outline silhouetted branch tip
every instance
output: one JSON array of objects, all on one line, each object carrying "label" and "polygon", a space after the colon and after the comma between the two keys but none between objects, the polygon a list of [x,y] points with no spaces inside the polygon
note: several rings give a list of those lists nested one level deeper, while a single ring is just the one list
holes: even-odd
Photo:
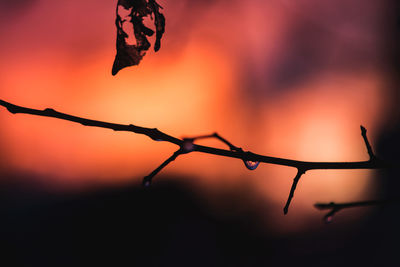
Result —
[{"label": "silhouetted branch tip", "polygon": [[146,187],[150,186],[155,175],[156,175],[169,164],[173,161],[180,155],[186,153],[181,149],[180,149],[175,152],[166,160],[159,166],[148,175],[149,176],[144,177],[142,184]]},{"label": "silhouetted branch tip", "polygon": [[361,125],[360,127],[361,129],[361,133],[365,143],[369,156],[371,161],[375,159],[375,155],[374,154],[371,146],[368,140],[367,136],[367,132],[366,128]]}]

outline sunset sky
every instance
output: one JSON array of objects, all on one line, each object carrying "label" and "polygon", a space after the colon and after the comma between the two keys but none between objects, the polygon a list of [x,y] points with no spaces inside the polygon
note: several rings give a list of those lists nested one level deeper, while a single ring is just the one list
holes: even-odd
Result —
[{"label": "sunset sky", "polygon": [[[112,76],[111,69],[115,54],[115,1],[86,0],[82,1],[21,0],[17,1],[0,1],[0,99],[19,105],[40,109],[50,107],[65,113],[98,120],[157,128],[176,137],[193,136],[217,132],[237,146],[260,154],[309,161],[353,161],[368,160],[368,155],[359,130],[361,124],[368,128],[368,135],[373,146],[389,113],[391,101],[385,70],[385,32],[383,28],[386,10],[385,1],[341,0],[335,1],[301,0],[242,1],[236,0],[200,1],[178,0],[160,0],[166,20],[166,31],[157,54],[151,48],[139,66],[129,67]],[[26,115],[12,115],[2,108],[0,114],[0,143],[2,160],[0,164],[2,173],[23,173],[27,178],[51,188],[74,190],[99,185],[138,182],[174,152],[176,147],[167,143],[155,142],[144,136],[84,126],[60,120]],[[247,170],[239,160],[194,153],[179,158],[161,173],[189,182],[206,198],[230,188],[239,191],[238,195],[255,195],[258,202],[269,204],[264,218],[281,215],[296,169],[262,164],[254,171]],[[289,216],[275,225],[278,230],[289,231],[311,227],[310,221],[320,222],[321,214],[312,207],[315,202],[348,201],[368,199],[378,194],[379,186],[371,170],[345,171],[310,171],[300,181]],[[225,148],[216,141],[208,140],[200,143]],[[154,183],[164,178],[160,175],[154,178]]]}]

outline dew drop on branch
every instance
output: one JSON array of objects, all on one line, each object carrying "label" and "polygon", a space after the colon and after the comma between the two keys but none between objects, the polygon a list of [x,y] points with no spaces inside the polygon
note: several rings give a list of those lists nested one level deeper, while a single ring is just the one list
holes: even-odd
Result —
[{"label": "dew drop on branch", "polygon": [[144,182],[143,186],[146,187],[150,187],[151,183],[151,182],[147,180],[147,181]]},{"label": "dew drop on branch", "polygon": [[251,170],[255,170],[258,166],[260,162],[258,161],[244,161],[244,163],[247,169]]},{"label": "dew drop on branch", "polygon": [[182,147],[182,149],[186,152],[190,152],[194,150],[194,146],[193,141],[189,140],[184,140]]},{"label": "dew drop on branch", "polygon": [[328,216],[324,217],[324,222],[327,224],[331,223],[333,220],[333,215]]}]

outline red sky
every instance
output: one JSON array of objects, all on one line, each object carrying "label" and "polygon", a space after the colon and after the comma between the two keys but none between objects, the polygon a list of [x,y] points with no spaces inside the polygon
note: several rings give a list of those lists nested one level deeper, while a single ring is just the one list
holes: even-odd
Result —
[{"label": "red sky", "polygon": [[[51,107],[59,111],[93,119],[158,128],[178,137],[217,132],[244,149],[267,155],[313,161],[356,161],[368,158],[359,130],[360,123],[367,127],[372,144],[379,133],[382,119],[386,114],[389,97],[382,68],[383,32],[380,25],[383,19],[383,2],[354,0],[329,2],[314,0],[288,1],[188,1],[169,0],[160,1],[166,17],[166,31],[159,53],[149,52],[139,66],[124,69],[116,77],[110,76],[115,49],[115,1],[75,0],[66,1],[32,0],[13,5],[1,0],[0,87],[1,98],[16,104],[37,108]],[[176,147],[168,144],[156,143],[143,136],[85,127],[54,119],[10,114],[4,110],[0,113],[1,129],[2,171],[29,172],[43,178],[45,184],[69,187],[136,180],[150,172],[172,153]],[[200,188],[213,191],[228,187],[248,190],[260,196],[260,201],[275,203],[271,213],[280,213],[296,170],[261,164],[256,171],[250,172],[237,160],[198,154],[192,154],[180,158],[165,170],[165,174],[178,174]],[[292,214],[285,227],[305,228],[308,221],[321,215],[311,207],[315,201],[350,201],[366,198],[376,193],[376,184],[371,171],[315,171],[306,174],[300,184],[293,203]],[[221,146],[213,141],[203,141],[207,144]]]}]

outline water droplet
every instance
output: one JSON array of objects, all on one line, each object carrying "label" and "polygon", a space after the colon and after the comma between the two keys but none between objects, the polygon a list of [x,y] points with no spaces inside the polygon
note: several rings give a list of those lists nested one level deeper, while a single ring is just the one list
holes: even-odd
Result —
[{"label": "water droplet", "polygon": [[143,186],[146,187],[150,187],[151,183],[148,179],[147,181],[144,181]]},{"label": "water droplet", "polygon": [[185,152],[189,152],[193,151],[194,147],[194,146],[193,142],[189,140],[186,140],[183,142],[183,146],[182,147]]},{"label": "water droplet", "polygon": [[325,223],[329,224],[330,223],[333,221],[333,215],[329,215],[331,216],[326,216],[324,219]]},{"label": "water droplet", "polygon": [[258,166],[260,162],[258,161],[244,161],[245,166],[250,170],[255,170]]}]

